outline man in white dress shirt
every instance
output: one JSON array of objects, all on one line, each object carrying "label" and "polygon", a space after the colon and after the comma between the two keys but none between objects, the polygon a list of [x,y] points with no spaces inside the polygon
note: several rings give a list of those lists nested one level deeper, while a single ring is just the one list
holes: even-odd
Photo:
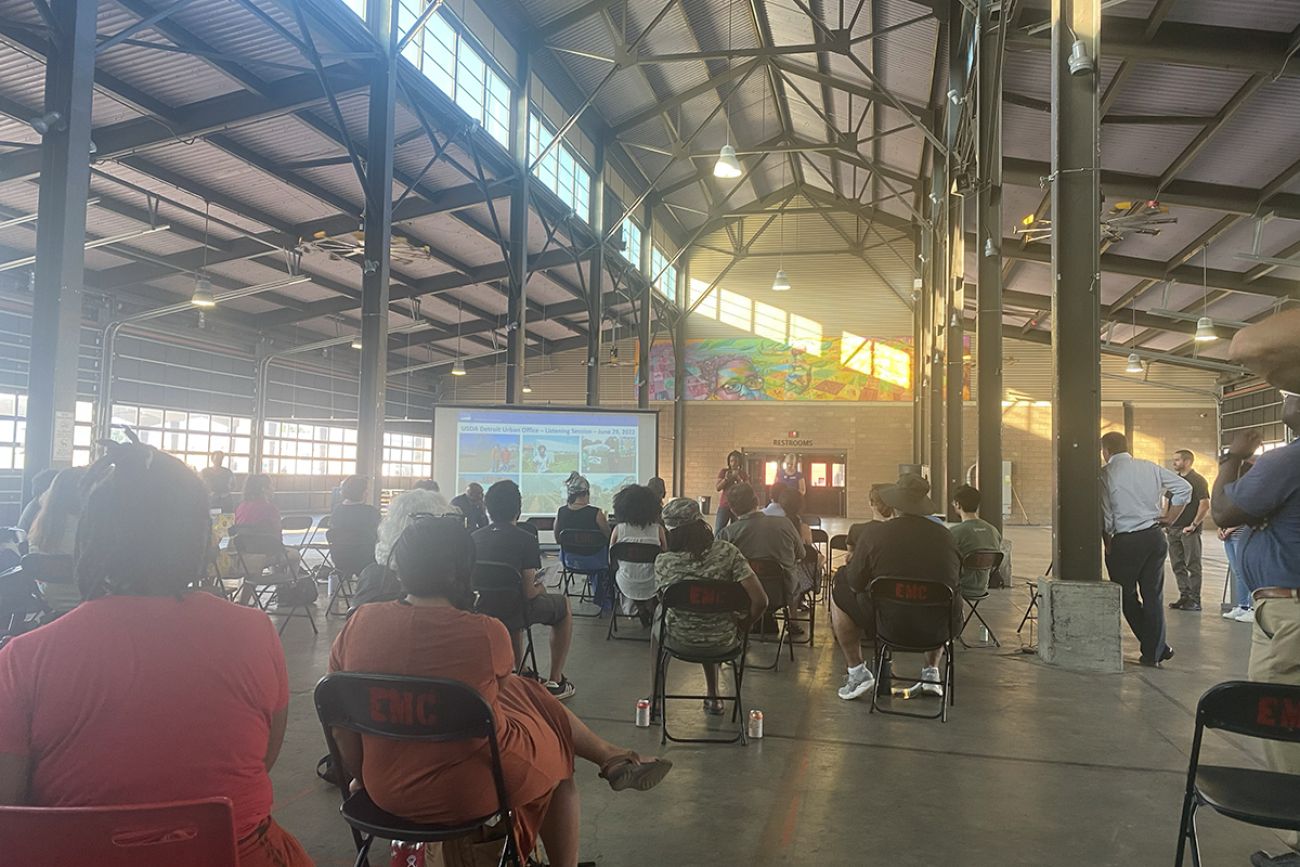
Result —
[{"label": "man in white dress shirt", "polygon": [[[1174,655],[1166,640],[1163,599],[1164,567],[1167,550],[1164,528],[1177,518],[1192,498],[1191,484],[1171,470],[1152,462],[1135,459],[1130,453],[1127,439],[1122,433],[1109,432],[1100,439],[1105,466],[1101,470],[1103,523],[1107,570],[1111,580],[1123,588],[1123,614],[1141,645],[1141,664],[1155,668]],[[1168,507],[1163,504],[1167,492]]]}]

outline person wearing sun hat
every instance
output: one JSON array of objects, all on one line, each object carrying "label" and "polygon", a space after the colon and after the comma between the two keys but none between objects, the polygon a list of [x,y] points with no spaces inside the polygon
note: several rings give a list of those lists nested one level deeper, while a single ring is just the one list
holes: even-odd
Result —
[{"label": "person wearing sun hat", "polygon": [[[906,473],[895,484],[875,490],[880,500],[894,511],[895,516],[889,520],[871,522],[863,526],[857,537],[853,557],[847,569],[838,573],[832,589],[831,621],[836,640],[845,656],[847,671],[846,683],[838,691],[839,698],[851,700],[866,694],[874,687],[875,678],[862,657],[861,640],[874,634],[874,614],[867,593],[868,586],[874,578],[885,576],[942,582],[956,590],[960,576],[960,560],[953,536],[944,525],[929,519],[937,509],[930,495],[930,483],[917,474]],[[921,694],[943,697],[939,667],[940,651],[927,653],[919,690]],[[954,631],[960,627],[960,608],[954,605],[953,614]]]},{"label": "person wearing sun hat", "polygon": [[[769,602],[756,576],[739,550],[731,543],[715,539],[713,532],[703,518],[697,501],[689,498],[676,498],[663,505],[662,516],[667,538],[667,550],[655,560],[656,585],[660,592],[672,584],[687,580],[739,582],[750,597],[750,610],[746,622],[756,621]],[[734,616],[667,611],[665,629],[674,644],[696,650],[727,648],[740,640],[742,626]],[[723,713],[723,704],[718,698],[718,668],[717,664],[704,666],[708,697],[703,704],[707,714]],[[658,627],[651,635],[657,640]]]}]

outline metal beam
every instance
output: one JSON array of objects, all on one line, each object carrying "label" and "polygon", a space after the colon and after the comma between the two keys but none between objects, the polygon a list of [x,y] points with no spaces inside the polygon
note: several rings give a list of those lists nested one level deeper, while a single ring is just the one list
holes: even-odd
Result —
[{"label": "metal beam", "polygon": [[[730,67],[723,73],[713,76],[698,84],[658,102],[652,107],[635,113],[615,123],[611,128],[612,135],[620,136],[645,123],[659,117],[664,113],[673,111],[685,103],[711,92],[724,85],[738,78],[750,75],[763,61],[758,58],[750,62]],[[625,142],[626,145],[635,146],[633,142]]]},{"label": "metal beam", "polygon": [[522,404],[523,373],[526,361],[527,283],[529,274],[528,249],[530,166],[528,128],[530,121],[531,56],[528,49],[518,50],[510,113],[510,153],[515,171],[509,219],[508,289],[507,308],[508,325],[505,400],[506,404]]},{"label": "metal beam", "polygon": [[1001,530],[1004,512],[1002,490],[1003,314],[1001,268],[1002,183],[1001,176],[1002,150],[1001,100],[1003,81],[1003,40],[1006,32],[1004,12],[995,9],[993,0],[979,0],[977,122],[978,127],[977,170],[978,181],[977,224],[975,253],[978,263],[977,363],[978,367],[978,487],[981,492],[980,517]]},{"label": "metal beam", "polygon": [[[964,417],[966,356],[964,317],[965,275],[964,196],[950,194],[945,198],[947,214],[944,224],[942,255],[948,258],[947,280],[944,286],[945,318],[945,349],[946,473],[943,498],[937,500],[940,509],[952,519],[959,518],[951,504],[952,493],[964,482]],[[977,31],[960,0],[950,0],[948,33],[949,89],[966,95],[970,74],[970,41]],[[949,99],[944,132],[945,149],[948,159],[948,178],[950,185],[963,166],[959,158],[965,115],[964,106]]]},{"label": "metal beam", "polygon": [[53,19],[51,54],[56,59],[45,68],[44,109],[47,117],[58,115],[33,155],[38,158],[42,182],[39,193],[37,234],[23,492],[23,503],[30,497],[32,477],[46,468],[71,465],[82,308],[86,204],[89,194],[89,163],[97,4],[73,0],[52,0],[50,8]]},{"label": "metal beam", "polygon": [[601,324],[604,318],[603,301],[604,260],[606,245],[603,239],[606,227],[604,213],[606,186],[605,143],[603,139],[597,139],[594,143],[595,150],[593,164],[592,203],[592,225],[599,239],[595,246],[589,268],[590,277],[587,285],[588,304],[586,402],[587,406],[599,406],[601,402],[601,374],[600,361],[602,353]]},{"label": "metal beam", "polygon": [[1053,0],[1052,57],[1052,213],[1054,224],[1052,248],[1053,450],[1055,481],[1053,503],[1053,560],[1055,577],[1066,580],[1100,581],[1102,575],[1099,539],[1102,529],[1096,446],[1100,432],[1100,296],[1099,73],[1072,75],[1067,65],[1075,39],[1082,40],[1091,58],[1099,57],[1100,0]]}]

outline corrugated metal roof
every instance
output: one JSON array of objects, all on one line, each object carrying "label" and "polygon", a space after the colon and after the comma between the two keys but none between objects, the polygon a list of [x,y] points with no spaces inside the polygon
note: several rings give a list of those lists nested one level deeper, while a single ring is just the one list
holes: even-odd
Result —
[{"label": "corrugated metal roof", "polygon": [[1300,138],[1300,78],[1284,77],[1265,85],[1223,127],[1180,176],[1257,189],[1266,185],[1297,159],[1296,143]]},{"label": "corrugated metal roof", "polygon": [[1290,33],[1300,25],[1300,6],[1286,0],[1275,2],[1268,0],[1182,0],[1170,9],[1169,20],[1175,21],[1233,28],[1246,28]]}]

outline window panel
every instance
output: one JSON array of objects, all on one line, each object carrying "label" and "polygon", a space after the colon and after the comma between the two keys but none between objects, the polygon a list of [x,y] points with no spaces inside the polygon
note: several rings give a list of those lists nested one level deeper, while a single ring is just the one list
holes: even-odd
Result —
[{"label": "window panel", "polygon": [[620,255],[638,271],[642,268],[641,258],[642,234],[640,227],[628,216],[622,223],[623,237],[625,248]]},{"label": "window panel", "polygon": [[227,466],[235,472],[247,472],[251,443],[248,438],[233,439],[221,432],[237,426],[251,431],[251,419],[226,416],[212,416],[207,413],[114,404],[113,417],[115,424],[128,423],[126,419],[136,419],[133,427],[142,441],[171,454],[197,470],[208,466],[212,450],[226,451],[228,458]]},{"label": "window panel", "polygon": [[344,6],[364,21],[366,17],[366,0],[343,0]]}]

